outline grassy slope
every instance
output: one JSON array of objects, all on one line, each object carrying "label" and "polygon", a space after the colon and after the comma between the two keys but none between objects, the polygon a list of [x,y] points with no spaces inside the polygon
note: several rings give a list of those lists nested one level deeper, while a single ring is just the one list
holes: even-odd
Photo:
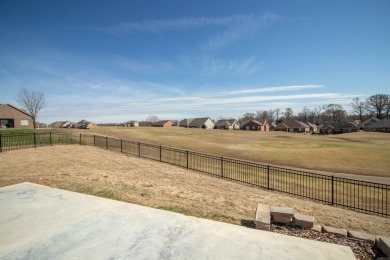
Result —
[{"label": "grassy slope", "polygon": [[266,163],[315,170],[377,176],[390,177],[389,167],[390,163],[390,135],[382,133],[354,133],[338,135],[308,135],[294,133],[274,132],[233,131],[174,128],[132,128],[110,127],[99,127],[89,130],[89,134],[101,134],[125,139],[134,140],[176,147],[225,156]]},{"label": "grassy slope", "polygon": [[[177,127],[169,128],[154,128],[150,127],[140,128],[108,127],[96,127],[88,131],[73,129],[40,129],[36,132],[57,131],[64,131],[70,133],[100,134],[124,139],[175,147],[224,156],[265,163],[314,170],[363,175],[390,177],[389,167],[390,163],[390,135],[385,133],[368,133],[364,132],[335,135],[315,135],[279,132],[228,131],[223,130],[186,129]],[[32,130],[8,130],[0,130],[0,133],[23,132],[32,132]]]}]

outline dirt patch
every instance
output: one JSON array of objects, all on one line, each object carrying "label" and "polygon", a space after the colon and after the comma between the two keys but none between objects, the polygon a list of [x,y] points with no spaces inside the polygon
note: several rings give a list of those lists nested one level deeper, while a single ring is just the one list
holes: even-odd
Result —
[{"label": "dirt patch", "polygon": [[276,192],[271,192],[216,178],[174,166],[136,157],[131,157],[97,148],[87,146],[66,145],[62,146],[45,147],[7,151],[0,154],[1,169],[0,176],[0,187],[27,181],[74,191],[143,205],[240,225],[253,220],[255,210],[258,203],[288,207],[292,207],[295,212],[314,216],[320,224],[385,236],[390,236],[390,219],[346,210],[292,197]]}]

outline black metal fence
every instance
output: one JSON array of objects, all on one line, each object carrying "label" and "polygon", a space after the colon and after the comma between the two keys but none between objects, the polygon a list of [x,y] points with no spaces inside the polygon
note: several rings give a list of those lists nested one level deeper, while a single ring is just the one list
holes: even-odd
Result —
[{"label": "black metal fence", "polygon": [[337,177],[290,169],[230,158],[223,157],[191,151],[107,137],[95,135],[81,134],[55,133],[47,132],[45,133],[15,134],[0,134],[0,151],[48,145],[65,144],[77,144],[94,146],[127,154],[171,164],[205,173],[221,178],[294,195],[336,206],[352,209],[356,211],[390,217],[390,185]]}]

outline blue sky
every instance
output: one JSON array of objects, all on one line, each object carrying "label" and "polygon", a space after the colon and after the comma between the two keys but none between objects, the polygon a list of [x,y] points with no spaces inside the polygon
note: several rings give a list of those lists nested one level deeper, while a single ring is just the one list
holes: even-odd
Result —
[{"label": "blue sky", "polygon": [[77,121],[84,118],[96,122],[123,122],[129,120],[144,120],[150,115],[156,115],[161,119],[178,119],[209,116],[215,118],[222,116],[238,117],[247,112],[292,107],[296,115],[304,106],[311,108],[320,104],[339,103],[347,109],[353,97],[365,98],[373,94],[383,93],[390,94],[390,1],[342,1],[302,1],[147,1],[73,1],[34,1],[2,0],[0,4],[0,103],[9,103],[17,105],[14,98],[18,89],[23,87],[43,92],[49,104],[39,115],[38,121],[49,123],[58,120],[70,120]]}]

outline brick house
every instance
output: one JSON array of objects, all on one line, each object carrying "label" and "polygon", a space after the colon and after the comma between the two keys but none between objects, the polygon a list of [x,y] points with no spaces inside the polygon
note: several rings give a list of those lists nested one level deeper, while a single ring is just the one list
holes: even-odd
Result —
[{"label": "brick house", "polygon": [[248,121],[247,121],[242,124],[241,129],[244,130],[261,131],[269,131],[269,126],[267,121],[265,119],[264,123],[258,122],[260,121],[254,120],[253,119]]},{"label": "brick house", "polygon": [[15,128],[32,129],[34,128],[32,116],[28,114],[28,113],[13,106],[9,104],[0,104],[0,128]]},{"label": "brick house", "polygon": [[174,123],[170,120],[159,120],[161,121],[154,122],[152,126],[155,127],[172,127],[172,126]]},{"label": "brick house", "polygon": [[294,132],[305,133],[309,133],[310,131],[310,126],[304,123],[294,119],[287,119],[277,124],[274,130],[277,131]]}]

